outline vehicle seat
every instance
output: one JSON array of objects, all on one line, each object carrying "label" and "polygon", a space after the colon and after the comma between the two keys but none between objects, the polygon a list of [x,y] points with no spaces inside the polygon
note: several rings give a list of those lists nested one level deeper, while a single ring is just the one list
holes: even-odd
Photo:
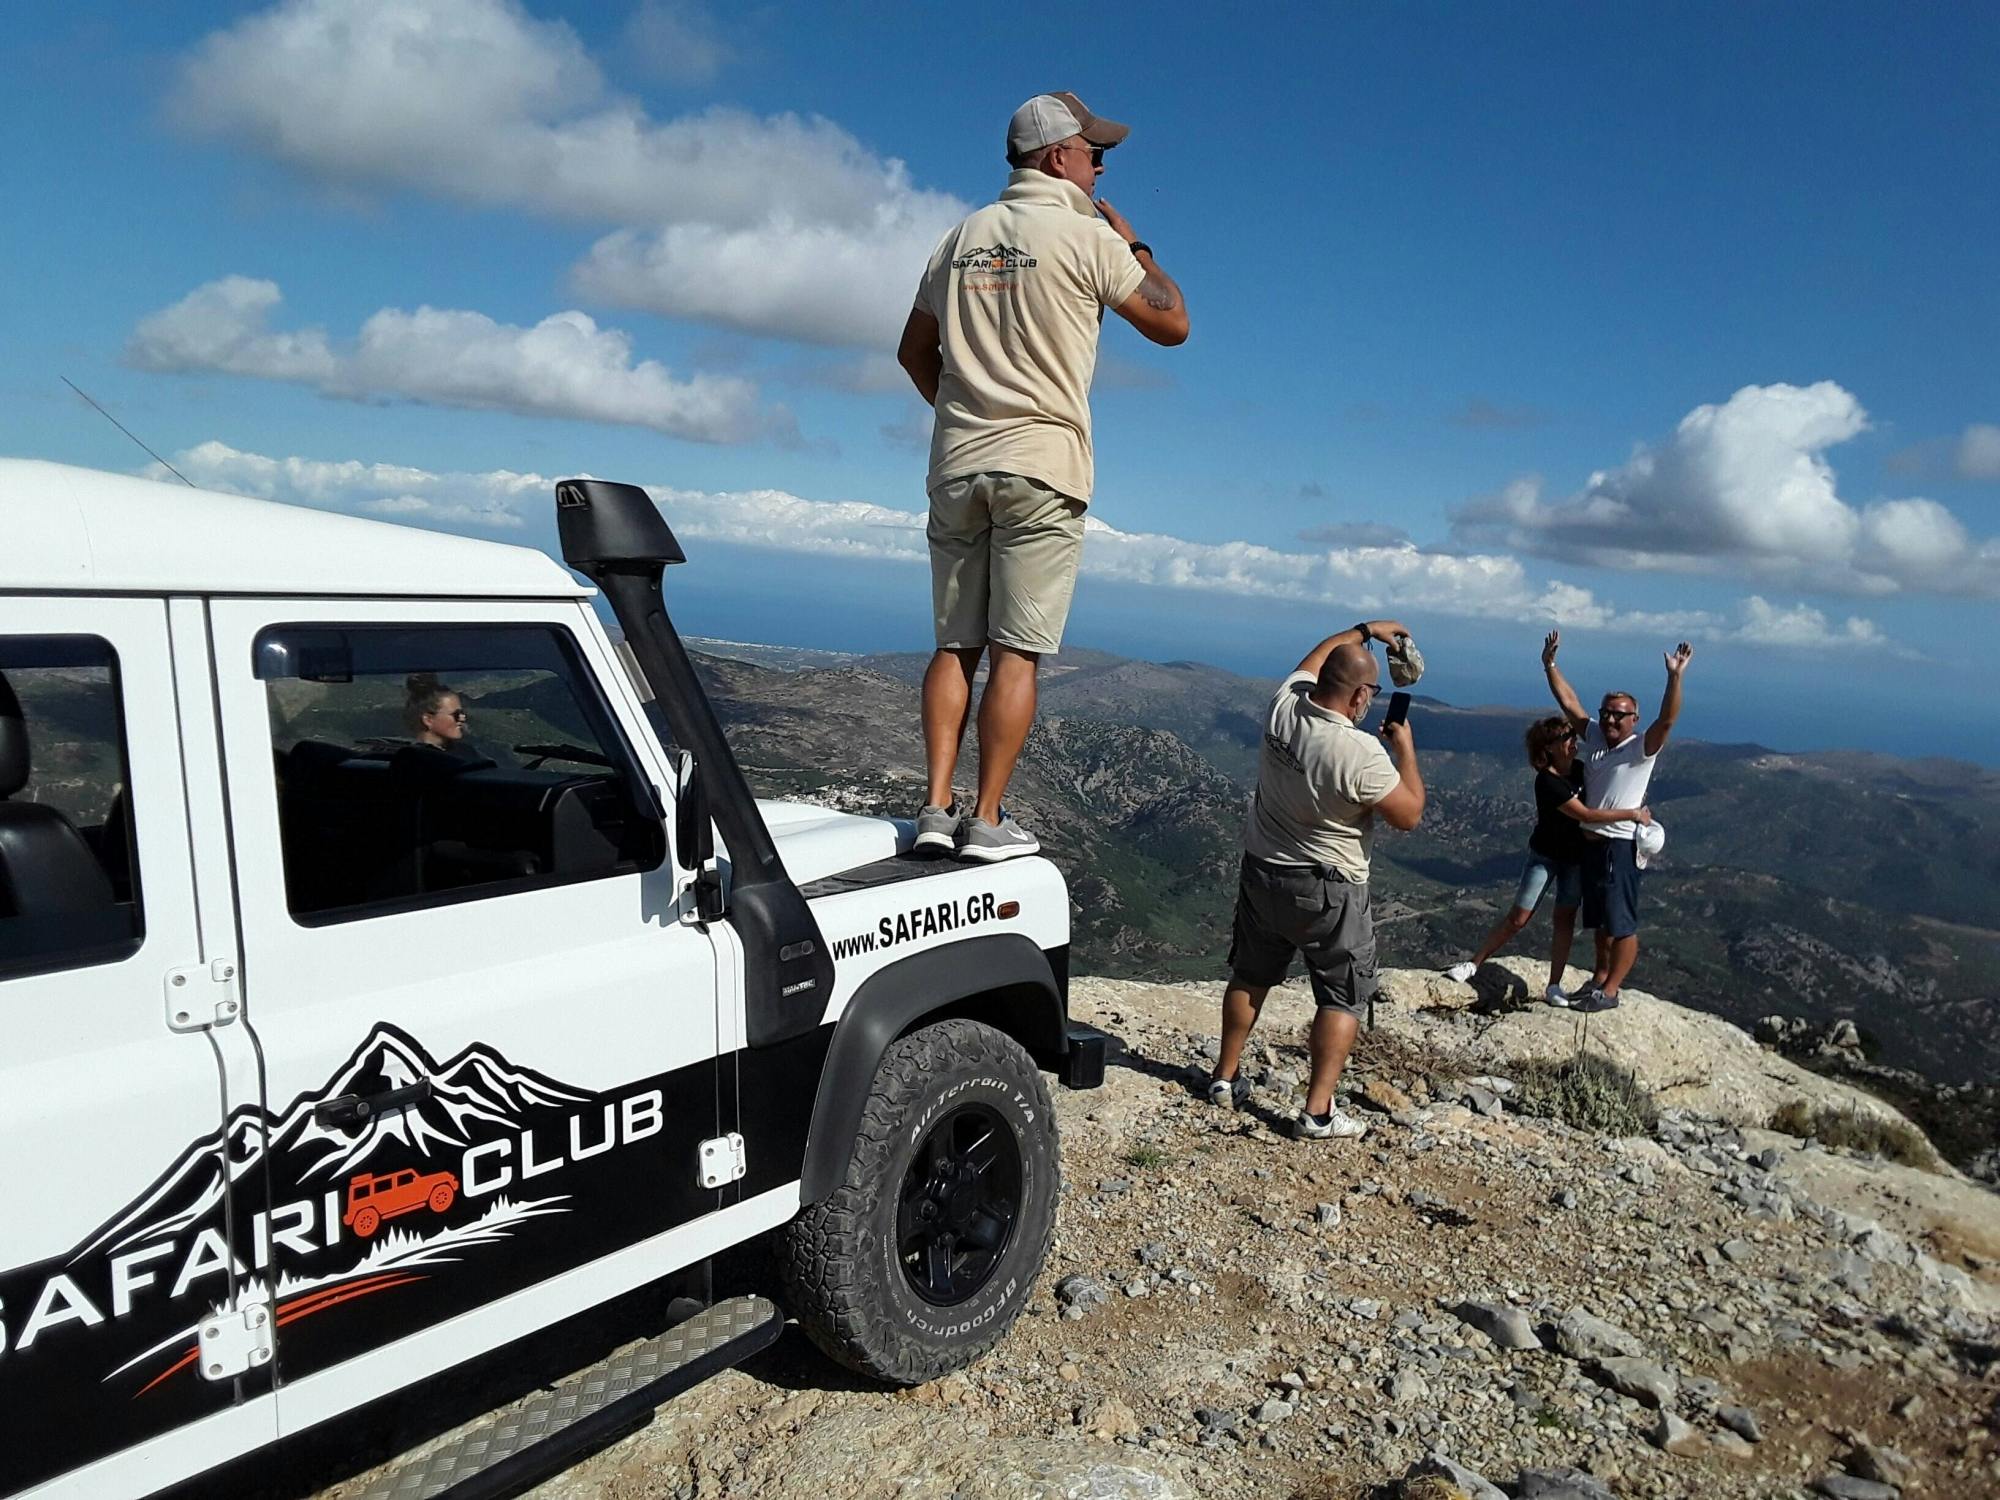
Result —
[{"label": "vehicle seat", "polygon": [[132,825],[128,791],[122,784],[113,797],[102,828],[94,839],[86,832],[113,887],[115,900],[128,903],[134,898],[132,874]]},{"label": "vehicle seat", "polygon": [[0,918],[105,910],[116,906],[112,883],[81,833],[58,809],[37,803],[15,799],[28,782],[30,768],[29,740],[23,712],[12,686],[0,674]]}]

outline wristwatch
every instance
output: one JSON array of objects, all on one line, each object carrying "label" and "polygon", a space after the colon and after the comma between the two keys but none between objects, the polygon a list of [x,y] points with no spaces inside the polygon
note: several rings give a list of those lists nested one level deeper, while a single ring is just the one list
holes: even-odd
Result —
[{"label": "wristwatch", "polygon": [[1136,258],[1139,252],[1143,250],[1150,254],[1152,253],[1152,247],[1146,242],[1142,240],[1129,241],[1129,247]]}]

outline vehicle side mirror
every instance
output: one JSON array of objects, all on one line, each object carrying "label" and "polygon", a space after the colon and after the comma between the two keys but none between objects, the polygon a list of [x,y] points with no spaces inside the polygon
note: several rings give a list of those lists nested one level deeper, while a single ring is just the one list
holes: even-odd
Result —
[{"label": "vehicle side mirror", "polygon": [[699,766],[684,748],[672,752],[677,784],[676,815],[676,859],[681,867],[694,872],[697,914],[702,921],[720,920],[725,911],[720,873],[712,864],[715,852],[713,824]]}]

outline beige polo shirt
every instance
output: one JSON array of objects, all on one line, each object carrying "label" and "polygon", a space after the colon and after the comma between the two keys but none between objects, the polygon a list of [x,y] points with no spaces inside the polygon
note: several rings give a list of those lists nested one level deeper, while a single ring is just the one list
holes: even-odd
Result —
[{"label": "beige polo shirt", "polygon": [[1369,881],[1374,806],[1401,780],[1382,742],[1341,714],[1311,702],[1314,674],[1294,671],[1281,685],[1267,715],[1256,790],[1253,794],[1245,831],[1246,853],[1276,863],[1329,865],[1355,884]]},{"label": "beige polo shirt", "polygon": [[1088,403],[1103,309],[1123,303],[1140,286],[1145,274],[1126,242],[1098,215],[1090,197],[1072,183],[1035,170],[1018,170],[997,201],[975,212],[942,238],[918,286],[914,305],[938,319],[943,360],[926,488],[972,472],[1006,472],[1030,477],[1070,497],[1088,502],[1093,488],[1092,430]]}]

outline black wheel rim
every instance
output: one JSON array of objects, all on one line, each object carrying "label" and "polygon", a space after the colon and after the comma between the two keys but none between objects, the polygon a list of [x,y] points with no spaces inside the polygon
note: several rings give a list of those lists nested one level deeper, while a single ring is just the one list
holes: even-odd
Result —
[{"label": "black wheel rim", "polygon": [[935,1123],[920,1145],[905,1175],[899,1201],[897,1243],[902,1270],[913,1292],[930,1304],[948,1307],[970,1299],[985,1285],[1010,1243],[1020,1212],[1023,1179],[1022,1156],[1011,1127],[995,1110],[983,1103],[960,1105]]}]

